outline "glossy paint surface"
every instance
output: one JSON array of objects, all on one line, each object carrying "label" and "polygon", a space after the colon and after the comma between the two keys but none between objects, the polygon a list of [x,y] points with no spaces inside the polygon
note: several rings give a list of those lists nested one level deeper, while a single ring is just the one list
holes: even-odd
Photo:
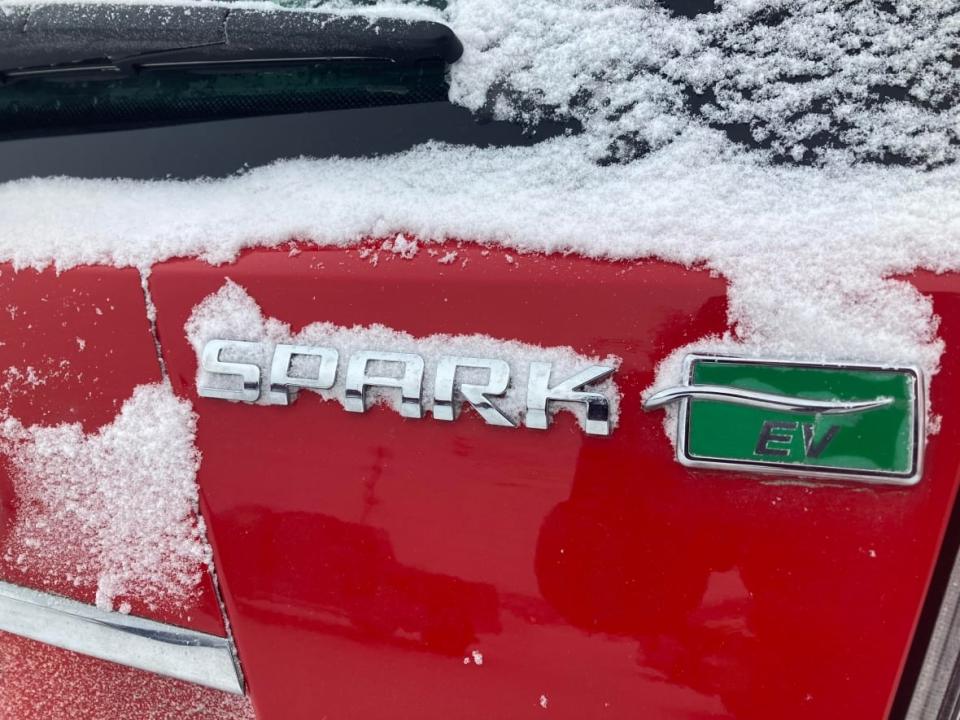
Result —
[{"label": "glossy paint surface", "polygon": [[[887,712],[956,488],[960,427],[949,400],[960,392],[956,350],[960,341],[960,282],[953,276],[920,276],[912,280],[932,297],[948,349],[932,388],[933,407],[944,416],[940,433],[929,440],[923,481],[911,489],[791,483],[755,475],[686,469],[677,464],[660,414],[641,411],[639,394],[652,383],[655,365],[676,347],[727,328],[725,283],[707,272],[656,262],[608,263],[573,257],[531,257],[464,246],[451,266],[423,250],[410,261],[382,252],[378,264],[356,251],[292,248],[288,251],[252,251],[224,268],[184,259],[157,266],[150,279],[163,353],[176,392],[192,401],[199,416],[201,503],[212,539],[227,608],[258,717],[270,720],[306,718],[592,717],[711,718],[882,718]],[[345,325],[380,323],[412,334],[475,333],[623,358],[617,377],[623,394],[620,424],[610,438],[587,437],[566,414],[547,431],[490,427],[468,410],[454,423],[405,419],[383,406],[358,416],[306,392],[290,407],[252,406],[196,397],[196,357],[182,330],[194,306],[229,278],[246,289],[268,315],[298,328],[319,320]]]},{"label": "glossy paint surface", "polygon": [[[638,717],[665,718],[881,718],[887,711],[956,489],[960,449],[960,424],[949,400],[960,392],[956,347],[960,341],[960,278],[922,274],[909,279],[933,300],[948,348],[931,390],[934,411],[943,416],[940,432],[929,439],[923,480],[911,489],[792,483],[756,475],[685,469],[677,464],[659,412],[643,413],[639,402],[658,361],[684,343],[727,329],[725,283],[709,273],[657,262],[619,263],[525,256],[463,245],[449,266],[424,250],[410,261],[382,252],[377,265],[357,251],[291,249],[249,252],[229,267],[182,259],[155,268],[151,280],[164,358],[176,392],[192,401],[199,416],[201,504],[214,547],[221,585],[258,718]],[[617,376],[623,395],[620,423],[610,438],[587,437],[565,413],[546,431],[490,427],[467,409],[452,423],[405,419],[383,406],[357,416],[306,392],[290,407],[249,406],[196,397],[196,359],[182,328],[195,303],[220,288],[227,277],[243,286],[269,315],[298,328],[321,319],[344,325],[379,323],[417,335],[474,332],[624,359]],[[88,433],[111,421],[134,387],[162,379],[137,272],[88,267],[60,274],[3,268],[0,278],[0,392],[7,411],[28,425],[79,422]],[[245,701],[0,634],[0,714],[25,719],[157,717],[248,718]],[[134,606],[135,613],[209,632],[224,633],[210,578],[205,578],[200,603],[189,611]],[[92,589],[30,577],[3,557],[3,579],[90,601]],[[15,520],[17,507],[6,463],[0,472],[0,542]]]},{"label": "glossy paint surface", "polygon": [[[146,306],[138,272],[132,269],[82,268],[58,274],[52,269],[39,272],[28,269],[15,272],[10,265],[0,265],[0,410],[24,424],[48,427],[78,422],[86,435],[113,421],[121,407],[139,385],[161,382],[161,370],[146,313]],[[0,579],[92,604],[97,589],[94,583],[26,571],[17,563],[6,540],[17,522],[18,505],[10,466],[0,448]],[[226,634],[211,575],[204,573],[194,606],[148,606],[133,598],[119,597],[116,602],[129,601],[134,614],[220,636]],[[40,552],[50,554],[68,550],[78,538],[63,537],[64,547],[41,547]]]}]

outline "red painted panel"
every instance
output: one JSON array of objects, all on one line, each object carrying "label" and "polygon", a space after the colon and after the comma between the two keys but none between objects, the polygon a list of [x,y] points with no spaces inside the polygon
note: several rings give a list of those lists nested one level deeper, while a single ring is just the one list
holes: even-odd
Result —
[{"label": "red painted panel", "polygon": [[160,381],[160,370],[147,321],[139,274],[133,269],[81,268],[58,274],[52,269],[41,272],[29,269],[15,272],[10,264],[0,266],[0,406],[27,426],[79,422],[88,433],[111,421],[136,385]]},{"label": "red painted panel", "polygon": [[[715,276],[659,262],[609,263],[570,257],[517,256],[465,246],[452,266],[423,251],[411,261],[382,253],[376,268],[355,250],[252,251],[227,268],[183,260],[157,267],[151,280],[163,350],[176,390],[195,402],[204,461],[200,476],[203,509],[212,534],[228,609],[258,715],[265,720],[328,717],[382,718],[527,717],[547,712],[556,717],[878,718],[886,715],[957,482],[960,418],[948,416],[928,447],[926,476],[917,488],[802,486],[750,475],[686,470],[675,463],[660,413],[644,414],[639,398],[660,359],[686,341],[726,330],[725,284]],[[617,378],[624,393],[621,423],[611,438],[587,437],[564,415],[547,432],[489,427],[468,411],[454,423],[404,419],[385,408],[356,416],[306,393],[291,407],[248,406],[195,397],[196,360],[182,330],[193,306],[229,278],[244,287],[270,315],[298,328],[321,319],[344,325],[380,323],[414,334],[478,333],[624,358]],[[917,285],[932,294],[950,348],[933,386],[933,406],[945,413],[960,387],[953,365],[960,336],[959,279],[923,275]]]},{"label": "red painted panel", "polygon": [[0,717],[9,720],[252,720],[254,716],[248,699],[88,657],[16,636],[0,633]]},{"label": "red painted panel", "polygon": [[[200,412],[201,491],[240,651],[260,717],[527,717],[545,712],[564,717],[876,718],[885,715],[956,487],[960,425],[949,413],[929,444],[924,482],[908,489],[782,485],[757,476],[685,470],[675,463],[658,414],[643,414],[638,400],[660,358],[681,344],[726,327],[725,284],[707,273],[654,262],[632,264],[521,256],[461,246],[456,265],[440,265],[424,251],[411,261],[384,254],[375,268],[355,251],[250,252],[229,268],[178,260],[156,268],[152,284],[160,315],[160,336],[175,387]],[[182,332],[191,308],[229,276],[248,290],[268,314],[299,327],[321,319],[343,324],[380,322],[412,333],[471,332],[624,357],[618,377],[624,396],[621,423],[611,439],[585,437],[566,415],[547,432],[491,428],[467,411],[455,424],[405,420],[381,407],[359,417],[305,393],[293,407],[252,407],[195,398],[195,360]],[[0,277],[0,366],[3,404],[25,423],[81,422],[88,433],[109,422],[136,385],[160,379],[136,272],[85,268],[60,275],[4,269]],[[139,717],[180,717],[177,707],[200,707],[210,719],[249,712],[224,696],[0,634],[0,710],[19,718],[102,717],[50,696],[65,685],[96,699],[103,718],[128,717],[136,691]],[[947,413],[960,384],[953,351],[960,336],[960,280],[924,274],[913,281],[933,298],[949,348],[931,394],[936,411]],[[160,611],[154,617],[214,632],[220,627],[209,579],[189,623]],[[6,476],[0,477],[2,533],[16,510]],[[91,588],[45,587],[89,601]],[[37,586],[8,563],[0,577]],[[51,682],[14,682],[32,672]]]},{"label": "red painted panel", "polygon": [[[39,272],[29,269],[15,272],[10,264],[0,266],[0,416],[11,416],[25,425],[54,426],[63,423],[78,423],[88,435],[114,420],[120,408],[138,385],[161,382],[161,371],[147,317],[139,273],[134,269],[80,268],[58,274],[52,269]],[[37,576],[18,565],[7,540],[17,518],[18,506],[8,463],[0,451],[0,579],[92,603],[97,587],[89,582],[72,582],[65,577]],[[220,635],[226,634],[210,574],[204,573],[194,607],[163,605],[151,608],[133,598],[117,598],[130,601],[133,614]],[[62,550],[67,551],[78,539],[64,536]],[[44,548],[44,552],[55,553],[61,548]]]}]

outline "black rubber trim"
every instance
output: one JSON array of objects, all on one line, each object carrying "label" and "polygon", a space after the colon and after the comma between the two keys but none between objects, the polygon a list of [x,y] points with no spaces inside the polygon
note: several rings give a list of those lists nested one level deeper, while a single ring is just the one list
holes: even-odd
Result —
[{"label": "black rubber trim", "polygon": [[902,720],[906,717],[928,649],[956,557],[960,551],[960,494],[953,507],[944,538],[925,599],[900,681],[889,716],[889,720]]},{"label": "black rubber trim", "polygon": [[185,7],[177,6],[98,4],[54,4],[11,8],[0,14],[0,76],[23,71],[107,63],[121,67],[156,62],[172,63],[253,61],[259,59],[357,57],[387,59],[403,63],[437,59],[451,64],[462,55],[462,45],[450,29],[440,23],[334,15],[309,11],[281,9],[260,11],[214,6]]}]

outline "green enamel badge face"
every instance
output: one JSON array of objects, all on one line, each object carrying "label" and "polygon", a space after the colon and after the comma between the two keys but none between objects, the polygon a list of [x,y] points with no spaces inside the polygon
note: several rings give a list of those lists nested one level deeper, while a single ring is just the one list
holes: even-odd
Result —
[{"label": "green enamel badge face", "polygon": [[673,393],[672,398],[682,400],[678,436],[678,459],[685,465],[696,467],[718,467],[745,472],[778,472],[793,475],[808,475],[907,485],[919,481],[922,452],[922,384],[916,369],[760,361],[704,356],[689,356],[685,368],[686,385],[659,394]]}]

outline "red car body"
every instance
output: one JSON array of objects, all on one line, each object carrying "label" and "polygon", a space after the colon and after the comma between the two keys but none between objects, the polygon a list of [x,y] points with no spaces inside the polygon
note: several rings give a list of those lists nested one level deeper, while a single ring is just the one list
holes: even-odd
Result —
[{"label": "red car body", "polygon": [[[149,277],[160,355],[154,345],[139,274],[133,269],[83,267],[61,273],[4,267],[0,273],[0,367],[69,367],[38,386],[13,379],[0,390],[12,416],[32,425],[80,422],[88,433],[109,422],[137,385],[169,378],[177,395],[191,402],[198,416],[200,509],[213,547],[216,577],[255,715],[264,720],[336,718],[745,718],[883,718],[890,712],[953,508],[960,469],[960,417],[950,401],[960,393],[956,354],[960,341],[960,278],[921,273],[907,279],[932,300],[947,349],[931,387],[931,403],[943,422],[927,443],[923,479],[914,487],[813,483],[740,473],[686,469],[677,463],[660,413],[643,413],[640,399],[661,359],[689,341],[728,330],[726,281],[706,271],[656,261],[610,262],[571,256],[522,255],[463,242],[435,248],[459,253],[457,263],[443,264],[423,248],[412,260],[393,255],[375,267],[355,249],[319,249],[306,245],[247,251],[228,266],[181,258],[156,265]],[[229,278],[246,290],[265,312],[297,329],[320,320],[347,326],[378,323],[412,334],[475,333],[623,358],[617,377],[622,396],[619,424],[610,437],[587,437],[566,414],[545,431],[491,427],[468,409],[453,423],[406,419],[384,406],[356,415],[308,394],[290,407],[247,405],[197,397],[197,357],[183,330],[193,308]],[[0,638],[0,707],[9,718],[241,717],[251,712],[241,699],[2,634]],[[189,612],[133,605],[133,613],[217,635],[227,634],[212,577]],[[26,577],[9,558],[0,560],[0,579],[88,601],[90,589]],[[11,480],[0,470],[0,543],[19,512]]]}]

